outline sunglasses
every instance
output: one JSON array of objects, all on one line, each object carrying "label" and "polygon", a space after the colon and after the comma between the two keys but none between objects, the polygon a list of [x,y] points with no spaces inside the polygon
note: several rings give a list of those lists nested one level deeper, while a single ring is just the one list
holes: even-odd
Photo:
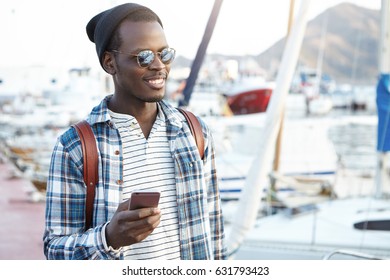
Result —
[{"label": "sunglasses", "polygon": [[143,50],[139,52],[138,53],[138,54],[129,53],[125,53],[117,50],[112,50],[112,52],[128,55],[132,56],[133,57],[137,57],[137,62],[140,67],[145,68],[149,67],[154,61],[156,56],[156,53],[159,57],[160,61],[166,65],[170,64],[175,58],[176,51],[172,48],[165,48],[160,52],[154,52],[150,50]]}]

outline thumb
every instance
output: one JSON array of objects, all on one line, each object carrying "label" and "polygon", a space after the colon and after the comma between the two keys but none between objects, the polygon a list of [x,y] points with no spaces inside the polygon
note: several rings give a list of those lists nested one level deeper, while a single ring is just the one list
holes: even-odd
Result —
[{"label": "thumb", "polygon": [[127,200],[123,202],[118,205],[117,212],[126,211],[130,210],[129,209],[129,205],[130,199]]}]

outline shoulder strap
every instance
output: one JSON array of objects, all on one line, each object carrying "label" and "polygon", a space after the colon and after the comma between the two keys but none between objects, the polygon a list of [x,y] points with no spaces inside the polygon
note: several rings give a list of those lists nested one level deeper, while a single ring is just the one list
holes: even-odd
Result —
[{"label": "shoulder strap", "polygon": [[200,155],[203,160],[204,157],[204,139],[203,135],[202,128],[197,118],[192,112],[185,110],[181,108],[177,108],[185,117],[189,125],[191,132],[195,139]]},{"label": "shoulder strap", "polygon": [[83,165],[84,181],[87,187],[87,193],[85,215],[86,219],[85,228],[86,230],[90,228],[92,220],[93,212],[93,206],[95,194],[95,187],[98,181],[98,153],[94,134],[90,125],[85,119],[71,126],[75,128],[80,138],[83,155]]}]

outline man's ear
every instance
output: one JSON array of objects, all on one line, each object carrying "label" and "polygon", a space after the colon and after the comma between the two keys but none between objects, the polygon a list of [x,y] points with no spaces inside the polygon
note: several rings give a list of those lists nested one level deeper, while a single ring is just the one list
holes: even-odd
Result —
[{"label": "man's ear", "polygon": [[102,64],[105,71],[110,74],[113,75],[116,73],[115,66],[115,58],[113,54],[109,52],[105,52],[103,56],[103,59]]}]

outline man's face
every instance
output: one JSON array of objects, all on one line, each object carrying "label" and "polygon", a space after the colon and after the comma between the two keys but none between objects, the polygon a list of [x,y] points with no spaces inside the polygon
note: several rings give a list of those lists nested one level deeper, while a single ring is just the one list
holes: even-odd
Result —
[{"label": "man's face", "polygon": [[[116,84],[116,94],[120,94],[124,97],[134,99],[135,102],[156,102],[163,99],[165,92],[166,79],[170,70],[170,65],[166,65],[162,63],[159,57],[156,53],[161,51],[168,46],[163,29],[158,22],[138,22],[124,21],[119,28],[119,34],[122,39],[122,43],[119,49],[120,53],[116,53],[115,57],[116,67],[116,73],[113,77]],[[143,50],[152,50],[155,54],[155,60],[147,67],[143,68],[138,65],[137,61],[137,57],[129,54],[137,54]]]}]

